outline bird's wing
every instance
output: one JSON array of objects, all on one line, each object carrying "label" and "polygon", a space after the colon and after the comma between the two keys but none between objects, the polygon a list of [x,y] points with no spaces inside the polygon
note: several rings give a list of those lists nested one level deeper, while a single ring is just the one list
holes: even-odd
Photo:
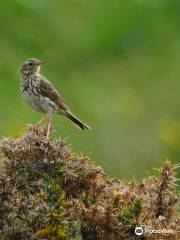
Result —
[{"label": "bird's wing", "polygon": [[39,90],[41,95],[45,97],[48,97],[50,99],[63,110],[68,111],[68,108],[66,104],[65,105],[65,100],[60,95],[56,89],[54,87],[45,77],[41,75],[40,78],[40,85]]}]

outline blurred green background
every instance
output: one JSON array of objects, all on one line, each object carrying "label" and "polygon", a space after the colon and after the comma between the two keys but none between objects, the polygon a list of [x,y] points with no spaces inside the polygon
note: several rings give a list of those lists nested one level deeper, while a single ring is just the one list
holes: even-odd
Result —
[{"label": "blurred green background", "polygon": [[180,152],[180,4],[180,0],[128,0],[124,1],[118,0],[68,0],[64,1],[54,0],[8,0],[0,2],[0,130],[0,136],[18,136],[22,130],[22,125],[29,122],[34,123],[40,119],[41,115],[27,106],[21,98],[19,90],[20,80],[19,68],[22,62],[28,57],[36,57],[45,61],[42,71],[56,87],[60,91],[73,112],[92,127],[92,131],[81,132],[63,117],[54,116],[55,136],[69,136],[69,141],[75,150],[89,155],[96,163],[102,165],[108,175],[123,178],[140,178],[146,176],[146,170],[151,172],[152,167],[158,167],[163,159],[169,158],[178,163]]}]

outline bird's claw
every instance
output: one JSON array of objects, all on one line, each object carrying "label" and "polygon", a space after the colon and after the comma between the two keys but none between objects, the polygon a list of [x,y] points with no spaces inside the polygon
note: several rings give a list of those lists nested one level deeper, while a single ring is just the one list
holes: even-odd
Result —
[{"label": "bird's claw", "polygon": [[38,125],[37,127],[37,124],[23,124],[23,127],[30,129],[37,129]]}]

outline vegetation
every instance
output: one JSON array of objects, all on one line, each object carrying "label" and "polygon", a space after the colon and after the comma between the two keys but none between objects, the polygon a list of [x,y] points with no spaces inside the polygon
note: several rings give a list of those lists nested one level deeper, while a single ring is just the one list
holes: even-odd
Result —
[{"label": "vegetation", "polygon": [[[139,182],[133,180],[129,182],[106,177],[101,167],[97,167],[88,157],[76,154],[68,145],[66,139],[58,139],[52,138],[48,141],[45,140],[45,128],[41,127],[30,128],[18,138],[5,138],[0,141],[0,152],[4,155],[3,170],[0,175],[0,238],[4,240],[66,240],[75,239],[77,235],[81,236],[83,240],[134,240],[138,239],[151,240],[159,239],[178,240],[178,229],[180,225],[180,220],[177,215],[177,205],[176,180],[175,176],[178,165],[173,165],[169,160],[165,161],[162,167],[157,170],[158,174],[153,176],[149,176]],[[172,233],[145,233],[139,238],[135,233],[135,227],[143,227],[147,226],[157,230],[171,229]]]},{"label": "vegetation", "polygon": [[180,98],[179,90],[180,86],[180,33],[179,29],[180,15],[180,0],[175,0],[67,0],[6,0],[0,2],[0,21],[1,25],[0,44],[0,121],[0,136],[18,136],[22,125],[26,123],[37,123],[41,116],[26,105],[19,94],[20,77],[19,70],[22,62],[29,57],[36,57],[45,61],[42,71],[60,92],[73,112],[92,127],[93,131],[83,134],[66,120],[58,116],[53,119],[57,129],[56,136],[70,136],[70,141],[78,152],[86,152],[101,165],[109,176],[130,179],[134,177],[139,180],[145,177],[147,169],[151,170],[155,166],[160,167],[162,159],[169,157],[174,163],[178,163],[180,158],[180,110],[179,106]]},{"label": "vegetation", "polygon": [[[180,34],[179,30],[180,12],[180,0],[150,0],[152,1],[138,0],[119,1],[91,0],[50,1],[46,0],[0,0],[0,20],[1,24],[0,45],[0,107],[1,111],[0,136],[10,136],[0,141],[0,197],[0,239],[7,240],[67,240],[76,238],[86,240],[129,240],[180,239],[177,235],[179,224],[177,200],[176,180],[175,176],[180,154],[180,132],[179,107],[180,97],[179,90]],[[19,137],[22,125],[28,122],[36,123],[41,116],[27,106],[21,98],[19,90],[20,80],[19,72],[21,63],[28,57],[36,57],[45,61],[42,71],[62,94],[73,113],[92,127],[92,131],[82,133],[66,120],[58,116],[53,119],[57,130],[48,142],[44,140],[44,128],[29,129]],[[133,233],[136,226],[151,226],[156,229],[173,229],[172,234],[144,234],[138,237]],[[59,139],[58,135],[63,136],[70,136],[70,142],[77,152],[86,152],[101,165],[109,177],[105,175],[101,167],[97,167],[89,157],[76,153],[69,145],[65,138]],[[160,163],[159,159],[168,157],[174,160]],[[156,174],[150,169],[157,165]],[[148,178],[146,174],[147,169],[151,171]],[[132,179],[133,175],[136,180],[121,180]]]}]

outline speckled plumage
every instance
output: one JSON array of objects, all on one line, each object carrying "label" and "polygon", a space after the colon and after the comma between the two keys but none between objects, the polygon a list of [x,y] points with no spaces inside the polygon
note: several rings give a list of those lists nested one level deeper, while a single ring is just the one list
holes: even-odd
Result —
[{"label": "speckled plumage", "polygon": [[50,82],[43,76],[39,73],[40,71],[40,66],[43,62],[37,59],[33,58],[26,60],[22,66],[21,71],[21,87],[20,89],[23,97],[28,104],[35,110],[44,113],[46,113],[50,123],[51,123],[53,114],[56,113],[61,114],[65,116],[75,123],[81,130],[88,129],[90,128],[87,125],[82,122],[71,113],[64,100],[60,95],[58,92]]}]

